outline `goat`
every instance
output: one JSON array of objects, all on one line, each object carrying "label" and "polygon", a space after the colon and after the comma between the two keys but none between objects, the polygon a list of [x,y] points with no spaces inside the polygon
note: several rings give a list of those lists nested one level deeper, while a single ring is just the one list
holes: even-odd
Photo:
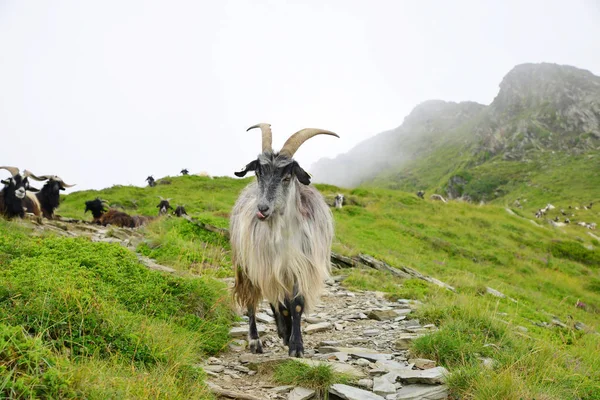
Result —
[{"label": "goat", "polygon": [[35,193],[27,193],[24,203],[27,210],[27,212],[33,213],[40,216],[39,209],[42,216],[48,219],[54,219],[54,212],[59,205],[60,201],[60,191],[76,186],[67,184],[59,177],[55,175],[46,175],[36,176],[29,172],[30,177],[38,181],[47,181],[39,192]]},{"label": "goat", "polygon": [[430,197],[431,200],[435,200],[445,202],[443,203],[447,203],[446,199],[442,196],[438,194],[432,194]]},{"label": "goat", "polygon": [[211,179],[212,179],[212,176],[207,172],[205,171],[203,171],[195,174],[196,176],[207,177]]},{"label": "goat", "polygon": [[417,192],[417,196],[422,199],[424,199],[425,193],[423,190],[420,190]]},{"label": "goat", "polygon": [[185,168],[181,170],[180,173],[185,176],[188,175],[189,175],[189,173],[188,169],[185,169]]},{"label": "goat", "polygon": [[148,186],[152,187],[156,186],[155,180],[152,175],[146,178],[147,183],[148,181]]},{"label": "goat", "polygon": [[84,213],[91,212],[93,217],[93,223],[97,223],[100,224],[101,219],[102,215],[108,211],[108,202],[97,197],[96,199],[87,201],[85,203],[85,208]]},{"label": "goat", "polygon": [[335,198],[334,203],[334,207],[338,209],[341,209],[343,205],[344,201],[344,195],[339,193],[338,193]]},{"label": "goat", "polygon": [[180,217],[184,215],[187,215],[187,213],[184,207],[185,206],[182,206],[178,205],[173,213],[175,215],[178,217]]},{"label": "goat", "polygon": [[103,226],[112,225],[122,227],[135,228],[146,224],[151,221],[152,221],[153,217],[141,216],[131,216],[124,212],[111,208],[107,208],[107,202],[98,198],[85,202],[86,207],[84,213],[90,210],[94,219],[92,222]]},{"label": "goat", "polygon": [[268,300],[275,317],[278,335],[289,348],[289,356],[302,358],[304,351],[301,329],[301,315],[314,307],[323,289],[325,279],[329,276],[331,246],[334,233],[332,212],[321,194],[310,183],[311,176],[292,158],[296,151],[307,140],[320,133],[340,137],[332,132],[319,129],[303,129],[293,134],[278,153],[272,150],[272,132],[269,124],[260,123],[247,129],[260,128],[262,133],[262,152],[235,175],[241,177],[254,170],[257,179],[246,187],[239,196],[233,208],[230,221],[230,239],[232,251],[232,259],[236,274],[233,294],[238,304],[247,308],[249,320],[249,345],[251,353],[263,353],[262,345],[257,332],[255,314],[258,302],[264,297]]},{"label": "goat", "polygon": [[14,167],[2,166],[0,169],[6,169],[11,173],[11,177],[5,180],[0,181],[4,186],[0,192],[0,214],[1,214],[8,218],[18,217],[23,218],[25,215],[25,206],[24,200],[28,191],[34,192],[39,190],[30,186],[29,183],[30,172],[26,171],[22,174],[18,168]]},{"label": "goat", "polygon": [[172,198],[164,199],[165,198],[158,196],[161,200],[159,204],[158,203],[157,208],[159,208],[159,212],[158,214],[159,216],[167,214],[169,209],[173,209],[169,202]]}]

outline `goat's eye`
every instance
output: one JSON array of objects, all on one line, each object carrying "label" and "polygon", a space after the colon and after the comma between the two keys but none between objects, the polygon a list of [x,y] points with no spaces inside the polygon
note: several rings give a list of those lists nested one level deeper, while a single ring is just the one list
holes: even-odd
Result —
[{"label": "goat's eye", "polygon": [[291,175],[288,175],[284,177],[283,180],[285,182],[290,182],[291,178]]}]

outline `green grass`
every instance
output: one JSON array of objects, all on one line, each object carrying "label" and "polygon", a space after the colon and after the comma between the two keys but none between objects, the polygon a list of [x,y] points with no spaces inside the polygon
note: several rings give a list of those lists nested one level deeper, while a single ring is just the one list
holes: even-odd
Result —
[{"label": "green grass", "polygon": [[134,254],[118,245],[55,236],[33,237],[17,225],[0,221],[0,329],[2,340],[0,347],[0,392],[3,396],[19,398],[44,397],[106,398],[111,397],[173,397],[208,398],[202,382],[203,373],[195,365],[206,355],[214,354],[227,346],[229,328],[233,315],[228,305],[228,297],[223,284],[210,278],[189,279],[166,275],[150,270],[139,264]]},{"label": "green grass", "polygon": [[166,218],[149,225],[144,229],[146,241],[138,246],[137,250],[142,254],[155,259],[162,264],[195,274],[208,275],[219,277],[231,276],[233,271],[230,256],[229,241],[220,234],[208,231],[184,219],[178,218]]},{"label": "green grass", "polygon": [[315,390],[318,398],[328,399],[328,389],[331,385],[339,383],[348,384],[352,379],[348,376],[338,373],[333,370],[332,366],[324,362],[317,365],[313,366],[294,360],[290,360],[259,368],[259,372],[267,379],[281,385],[286,385],[299,386]]},{"label": "green grass", "polygon": [[[342,285],[352,290],[357,290],[380,291],[385,293],[387,298],[392,301],[399,299],[416,299],[421,300],[427,298],[430,293],[437,289],[430,286],[427,282],[417,279],[409,279],[403,280],[395,279],[391,274],[375,270],[351,269],[346,278],[342,281]],[[338,271],[344,273],[348,271]]]}]

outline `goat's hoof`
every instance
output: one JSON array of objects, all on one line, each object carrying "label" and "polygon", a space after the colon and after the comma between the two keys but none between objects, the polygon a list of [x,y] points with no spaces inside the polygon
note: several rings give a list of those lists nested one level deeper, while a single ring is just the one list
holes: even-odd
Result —
[{"label": "goat's hoof", "polygon": [[304,350],[303,345],[302,343],[291,343],[289,347],[289,356],[291,357],[302,358]]},{"label": "goat's hoof", "polygon": [[262,354],[263,352],[263,348],[260,339],[252,339],[250,340],[249,341],[249,346],[251,353],[256,354]]}]

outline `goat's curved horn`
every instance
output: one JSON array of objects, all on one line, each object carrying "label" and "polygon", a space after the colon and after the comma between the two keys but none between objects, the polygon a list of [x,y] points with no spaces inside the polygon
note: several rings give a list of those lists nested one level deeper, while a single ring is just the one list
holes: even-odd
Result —
[{"label": "goat's curved horn", "polygon": [[65,188],[69,188],[75,186],[76,186],[76,184],[72,184],[72,185],[65,183],[60,177],[56,176],[55,175],[54,179],[60,182],[61,186]]},{"label": "goat's curved horn", "polygon": [[5,169],[9,171],[12,175],[13,176],[15,176],[19,174],[20,172],[19,168],[15,167],[4,166],[0,166],[0,169]]},{"label": "goat's curved horn", "polygon": [[334,136],[340,138],[336,133],[326,130],[311,128],[305,128],[293,134],[285,143],[279,154],[287,156],[292,157],[301,145],[307,140],[314,136],[321,134],[325,134]]},{"label": "goat's curved horn", "polygon": [[262,152],[272,152],[272,136],[271,125],[266,123],[259,123],[248,128],[247,131],[256,128],[260,128],[262,133]]},{"label": "goat's curved horn", "polygon": [[24,170],[24,176],[29,177],[35,180],[40,181],[44,181],[50,178],[47,176],[37,176],[30,171],[28,170]]}]

